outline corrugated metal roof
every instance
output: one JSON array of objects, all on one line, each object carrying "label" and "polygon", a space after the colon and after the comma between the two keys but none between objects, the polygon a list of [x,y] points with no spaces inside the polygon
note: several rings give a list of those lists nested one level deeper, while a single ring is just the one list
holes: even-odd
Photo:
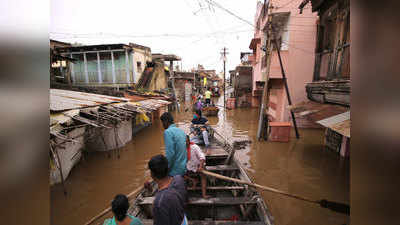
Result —
[{"label": "corrugated metal roof", "polygon": [[66,90],[54,89],[50,89],[50,111],[56,112],[59,111],[64,111],[73,109],[77,109],[96,106],[101,105],[120,102],[125,102],[129,101],[129,99],[110,96],[96,94],[81,92],[72,91]]},{"label": "corrugated metal roof", "polygon": [[137,102],[136,103],[140,104],[141,107],[153,110],[159,109],[161,107],[171,104],[171,102],[163,100],[157,99],[148,99],[146,100],[145,100]]},{"label": "corrugated metal roof", "polygon": [[317,123],[321,124],[323,126],[331,129],[347,137],[350,137],[350,127],[351,123],[350,116],[350,111],[346,111],[348,112],[343,113],[317,121]]}]

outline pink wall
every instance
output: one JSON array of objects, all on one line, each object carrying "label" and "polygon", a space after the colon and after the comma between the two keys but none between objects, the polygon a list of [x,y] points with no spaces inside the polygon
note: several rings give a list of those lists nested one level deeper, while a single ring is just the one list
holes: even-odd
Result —
[{"label": "pink wall", "polygon": [[[262,65],[261,60],[263,55],[263,51],[261,49],[261,45],[262,47],[264,33],[260,30],[259,29],[255,29],[254,38],[260,38],[261,42],[257,45],[255,53],[256,55],[256,61],[253,65],[253,91],[256,90],[256,84],[255,86],[256,81],[260,81],[262,80],[262,76],[261,65]],[[263,3],[259,2],[257,3],[256,14],[254,20],[254,24],[256,25],[258,24],[260,28],[266,27],[265,26],[268,19],[268,16],[262,17],[263,7]]]},{"label": "pink wall", "polygon": [[[289,42],[288,50],[282,50],[281,54],[290,92],[292,103],[295,104],[307,100],[305,88],[305,84],[312,81],[314,66],[314,52],[316,40],[316,27],[317,13],[312,13],[311,10],[310,4],[304,8],[303,13],[299,15],[299,11],[298,7],[303,0],[298,0],[292,1],[288,4],[288,0],[270,0],[270,5],[275,8],[269,10],[269,13],[290,12],[288,26],[289,33],[288,44]],[[281,121],[289,121],[289,112],[286,108],[288,104],[284,88],[277,97],[282,98],[277,101],[278,105],[277,106],[277,116]],[[282,78],[277,52],[275,50],[272,54],[270,69],[270,78]],[[253,78],[253,82],[261,80],[261,61],[253,68],[254,73]],[[258,3],[256,16],[258,16],[262,8],[262,4]],[[256,31],[255,36],[260,37],[262,33]],[[262,24],[264,25],[268,17],[266,16]]]}]

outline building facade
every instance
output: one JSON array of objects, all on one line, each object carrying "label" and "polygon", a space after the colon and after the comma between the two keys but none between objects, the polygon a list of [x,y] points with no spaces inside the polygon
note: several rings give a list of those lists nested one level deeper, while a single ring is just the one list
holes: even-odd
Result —
[{"label": "building facade", "polygon": [[[317,14],[312,12],[310,8],[305,8],[301,16],[298,7],[302,0],[289,1],[277,0],[271,0],[264,5],[260,1],[257,5],[257,10],[255,18],[255,22],[256,26],[254,36],[249,47],[253,50],[253,54],[248,57],[253,69],[252,106],[256,107],[260,106],[264,87],[267,82],[268,98],[267,96],[268,108],[267,113],[270,120],[279,122],[290,121],[290,112],[287,107],[288,103],[282,71],[279,59],[275,45],[275,39],[280,50],[281,58],[287,81],[293,105],[294,104],[307,100],[307,95],[304,89],[304,85],[313,80],[313,71],[314,53],[312,49],[315,44]],[[300,126],[307,126],[307,122],[299,121]]]},{"label": "building facade", "polygon": [[63,42],[51,39],[50,40],[50,83],[52,84],[56,82],[61,83],[67,84],[71,85],[70,68],[70,64],[74,61],[71,58],[60,55],[56,49],[56,48],[71,47],[70,43]]},{"label": "building facade", "polygon": [[133,50],[133,63],[136,69],[133,83],[137,83],[142,75],[146,66],[146,63],[152,61],[151,49],[148,47],[132,43],[129,43],[129,46],[131,46]]},{"label": "building facade", "polygon": [[313,11],[318,12],[319,18],[317,25],[318,30],[317,39],[315,47],[315,58],[313,76],[313,81],[307,84],[306,89],[308,97],[311,100],[323,103],[333,103],[350,106],[350,20],[350,0],[329,1],[319,0],[305,0],[300,6],[300,12],[311,5]]},{"label": "building facade", "polygon": [[[306,88],[307,96],[311,103],[297,108],[302,108],[303,115],[307,114],[308,118],[324,115],[318,121],[313,119],[319,124],[325,127],[325,148],[336,152],[343,157],[350,157],[350,131],[351,127],[350,108],[350,95],[351,91],[350,78],[350,45],[351,41],[350,36],[350,0],[337,0],[333,1],[323,0],[304,0],[298,7],[301,14],[307,8],[311,8],[313,12],[318,12],[319,18],[317,25],[318,30],[316,44],[312,49],[315,50],[315,56],[313,76],[313,81],[306,84]],[[330,114],[324,113],[324,109],[329,109]]]},{"label": "building facade", "polygon": [[98,86],[123,87],[128,87],[133,85],[134,77],[136,76],[133,58],[133,48],[128,45],[120,44],[109,44],[107,45],[97,45],[77,46],[61,48],[57,48],[57,51],[62,55],[72,58],[76,61],[70,64],[70,71],[72,83],[75,86]]},{"label": "building facade", "polygon": [[68,69],[64,71],[66,77],[68,77],[73,86],[109,87],[126,88],[134,85],[140,78],[143,72],[147,62],[152,62],[151,48],[131,43],[129,45],[121,44],[84,45],[80,46],[56,46],[55,49],[62,57],[66,57],[72,59],[75,63],[69,63]]}]

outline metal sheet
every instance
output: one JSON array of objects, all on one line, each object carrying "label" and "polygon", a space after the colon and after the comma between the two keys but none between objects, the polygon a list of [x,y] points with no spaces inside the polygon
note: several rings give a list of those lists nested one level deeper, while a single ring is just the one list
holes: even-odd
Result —
[{"label": "metal sheet", "polygon": [[87,107],[91,107],[100,105],[121,102],[125,102],[129,101],[129,99],[110,96],[96,94],[81,92],[72,91],[66,90],[54,89],[50,89],[50,111],[56,112],[59,111],[64,111],[74,109],[78,109]]},{"label": "metal sheet", "polygon": [[163,100],[155,99],[148,99],[141,101],[135,103],[137,103],[142,107],[147,109],[156,110],[164,106],[171,104],[171,102]]},{"label": "metal sheet", "polygon": [[295,113],[296,118],[301,118],[301,117],[305,118],[310,121],[313,122],[319,121],[345,112],[349,111],[349,107],[339,106],[341,105],[324,104],[311,101],[307,101],[309,102],[301,102],[297,104],[290,106],[286,107],[291,110]]},{"label": "metal sheet", "polygon": [[348,112],[343,113],[330,117],[326,118],[322,120],[316,122],[326,127],[329,127],[338,123],[342,122],[346,120],[350,120],[350,111],[346,111]]},{"label": "metal sheet", "polygon": [[342,113],[316,122],[318,123],[325,127],[329,128],[345,136],[350,138],[350,127],[351,123],[350,116],[350,111],[346,111],[348,112]]}]

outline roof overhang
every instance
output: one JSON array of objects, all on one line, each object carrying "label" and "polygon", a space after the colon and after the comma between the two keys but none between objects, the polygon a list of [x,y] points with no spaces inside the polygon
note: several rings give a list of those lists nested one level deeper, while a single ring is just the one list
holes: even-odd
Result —
[{"label": "roof overhang", "polygon": [[85,45],[81,46],[65,47],[60,47],[62,48],[56,47],[56,50],[60,53],[80,52],[99,51],[109,51],[125,49],[127,50],[131,50],[132,48],[131,46],[123,44],[104,44],[100,45]]},{"label": "roof overhang", "polygon": [[153,55],[152,53],[152,58],[155,59],[163,59],[165,61],[179,61],[182,59],[178,56],[173,54],[166,54],[154,53]]}]

